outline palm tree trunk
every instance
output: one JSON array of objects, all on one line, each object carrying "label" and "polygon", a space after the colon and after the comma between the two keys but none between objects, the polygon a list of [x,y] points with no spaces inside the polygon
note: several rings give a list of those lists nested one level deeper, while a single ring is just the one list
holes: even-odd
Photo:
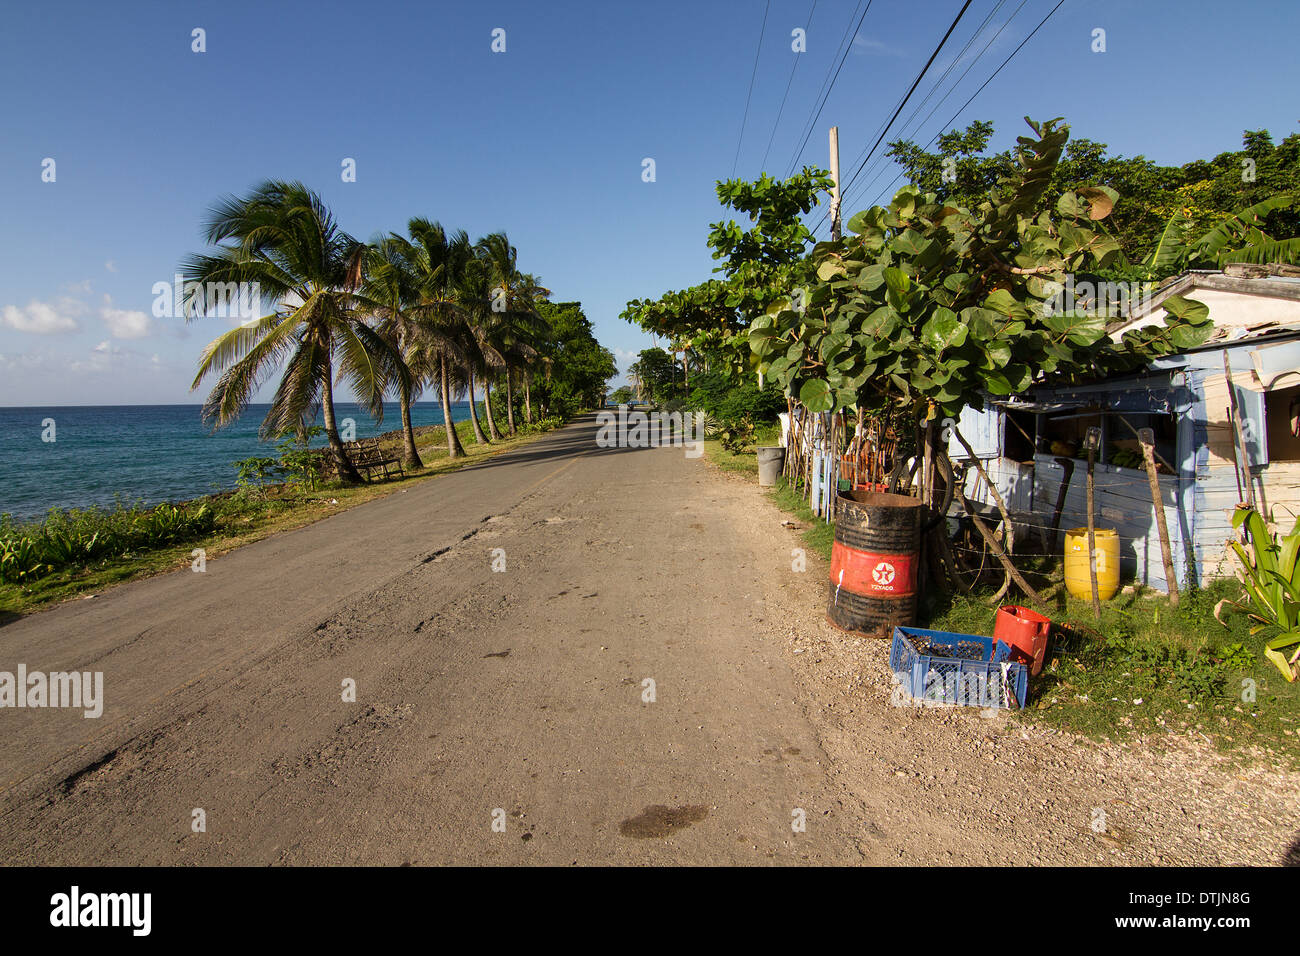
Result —
[{"label": "palm tree trunk", "polygon": [[524,369],[523,383],[525,402],[525,411],[526,421],[529,425],[533,423],[533,417],[531,404],[530,385],[531,371]]},{"label": "palm tree trunk", "polygon": [[479,421],[475,396],[475,379],[472,365],[467,366],[469,389],[469,399],[470,413],[476,444],[487,444],[488,440],[484,434]]},{"label": "palm tree trunk", "polygon": [[440,358],[440,395],[447,440],[449,458],[464,457],[465,451],[461,444],[451,416],[449,382],[446,358],[444,356]]},{"label": "palm tree trunk", "polygon": [[337,428],[335,410],[332,395],[332,361],[327,361],[325,375],[322,382],[322,406],[325,429],[330,449],[336,463],[339,480],[346,484],[362,484],[362,478],[346,453]]},{"label": "palm tree trunk", "polygon": [[490,379],[485,379],[484,386],[484,399],[486,415],[490,434],[492,439],[499,441],[503,438],[496,424],[495,415],[491,401],[491,384]]},{"label": "palm tree trunk", "polygon": [[404,463],[407,468],[422,468],[423,464],[416,447],[412,424],[410,407],[411,403],[410,394],[411,390],[408,385],[402,384],[401,389],[401,411],[404,445]]},{"label": "palm tree trunk", "polygon": [[507,364],[506,369],[506,388],[505,393],[508,428],[511,436],[515,436],[517,432],[513,408],[513,385],[511,372],[511,368]]}]

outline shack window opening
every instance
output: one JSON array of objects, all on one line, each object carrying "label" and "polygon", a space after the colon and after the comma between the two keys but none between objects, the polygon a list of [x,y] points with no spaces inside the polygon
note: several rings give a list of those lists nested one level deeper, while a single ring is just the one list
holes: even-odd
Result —
[{"label": "shack window opening", "polygon": [[1268,392],[1265,396],[1265,409],[1268,455],[1270,461],[1300,461],[1300,385]]}]

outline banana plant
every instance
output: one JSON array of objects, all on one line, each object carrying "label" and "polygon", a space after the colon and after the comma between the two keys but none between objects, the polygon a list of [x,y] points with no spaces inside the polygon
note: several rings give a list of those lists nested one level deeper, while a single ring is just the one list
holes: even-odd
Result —
[{"label": "banana plant", "polygon": [[1248,534],[1250,549],[1235,541],[1229,543],[1238,563],[1237,576],[1245,591],[1238,600],[1223,599],[1215,608],[1215,616],[1222,624],[1221,611],[1226,607],[1245,613],[1254,624],[1249,633],[1277,632],[1265,644],[1265,656],[1275,664],[1289,683],[1300,677],[1300,538],[1300,518],[1285,536],[1270,533],[1263,518],[1254,509],[1242,506],[1233,515],[1233,527],[1239,529],[1244,525]]}]

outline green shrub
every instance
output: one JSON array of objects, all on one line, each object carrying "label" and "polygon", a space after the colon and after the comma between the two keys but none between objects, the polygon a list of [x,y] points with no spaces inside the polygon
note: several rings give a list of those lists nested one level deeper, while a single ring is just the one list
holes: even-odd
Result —
[{"label": "green shrub", "polygon": [[723,447],[733,454],[739,454],[747,447],[753,443],[755,430],[752,420],[748,416],[744,416],[739,419],[724,423],[718,430],[718,436]]},{"label": "green shrub", "polygon": [[747,417],[756,422],[772,421],[787,408],[786,401],[779,389],[769,384],[760,389],[753,378],[733,379],[723,372],[710,371],[698,374],[693,379],[689,402],[690,406],[722,421],[737,420]]},{"label": "green shrub", "polygon": [[96,508],[63,510],[53,509],[42,522],[17,526],[7,514],[0,516],[0,582],[22,584],[64,568],[84,568],[102,560],[191,540],[211,533],[216,527],[216,515],[208,503],[179,505],[161,504],[151,508],[119,506],[110,512]]}]

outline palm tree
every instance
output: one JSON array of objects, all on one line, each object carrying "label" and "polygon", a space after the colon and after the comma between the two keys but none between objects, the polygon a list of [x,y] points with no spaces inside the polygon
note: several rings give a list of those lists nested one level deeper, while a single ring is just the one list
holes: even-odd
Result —
[{"label": "palm tree", "polygon": [[[540,339],[545,323],[537,311],[535,301],[550,294],[534,277],[518,271],[517,250],[510,243],[505,233],[493,233],[479,240],[477,251],[486,268],[492,288],[491,311],[487,334],[495,349],[504,360],[506,409],[509,430],[512,435],[517,433],[513,406],[514,372],[529,365],[538,355],[534,343]],[[531,407],[529,398],[529,416],[531,420]]]},{"label": "palm tree", "polygon": [[409,220],[408,229],[411,236],[418,293],[413,311],[423,328],[418,350],[421,363],[438,385],[450,458],[463,457],[465,453],[451,416],[452,372],[463,357],[462,344],[457,337],[458,328],[463,319],[462,309],[457,300],[457,292],[462,276],[474,252],[464,230],[449,235],[439,223],[416,217]]},{"label": "palm tree", "polygon": [[[476,380],[486,384],[490,368],[503,361],[487,341],[485,333],[487,325],[484,316],[488,308],[489,292],[486,271],[478,258],[471,258],[461,273],[456,293],[461,315],[462,364],[471,420],[476,442],[480,444],[489,443],[479,420],[475,398]],[[500,438],[490,411],[490,396],[485,390],[485,401],[488,413],[489,428],[495,438]]]},{"label": "palm tree", "polygon": [[263,440],[293,432],[301,435],[319,407],[323,415],[325,432],[342,481],[358,483],[362,480],[344,451],[337,427],[333,395],[335,368],[378,422],[383,416],[383,396],[402,361],[394,349],[364,322],[356,307],[356,292],[362,280],[365,245],[341,230],[319,195],[297,182],[265,181],[246,198],[226,197],[211,208],[204,226],[206,241],[218,247],[214,253],[193,255],[180,266],[186,282],[186,316],[190,319],[208,283],[255,283],[262,301],[274,310],[218,337],[203,350],[192,390],[213,370],[221,374],[203,406],[203,419],[219,428],[238,418],[268,375],[284,362],[281,378],[259,432]]},{"label": "palm tree", "polygon": [[549,375],[550,360],[543,355],[542,350],[552,333],[548,323],[537,308],[537,301],[551,295],[532,274],[523,273],[517,275],[512,297],[513,318],[511,330],[515,345],[514,354],[518,357],[524,396],[525,419],[530,425],[533,421],[531,398],[531,382],[535,368],[540,368]]},{"label": "palm tree", "polygon": [[403,358],[397,381],[402,424],[404,465],[413,468],[423,468],[416,446],[411,417],[411,404],[422,392],[424,376],[416,373],[423,353],[421,347],[425,340],[425,325],[413,310],[418,304],[415,249],[407,239],[395,234],[373,241],[367,253],[366,276],[361,295],[368,310],[378,321],[376,329]]}]

